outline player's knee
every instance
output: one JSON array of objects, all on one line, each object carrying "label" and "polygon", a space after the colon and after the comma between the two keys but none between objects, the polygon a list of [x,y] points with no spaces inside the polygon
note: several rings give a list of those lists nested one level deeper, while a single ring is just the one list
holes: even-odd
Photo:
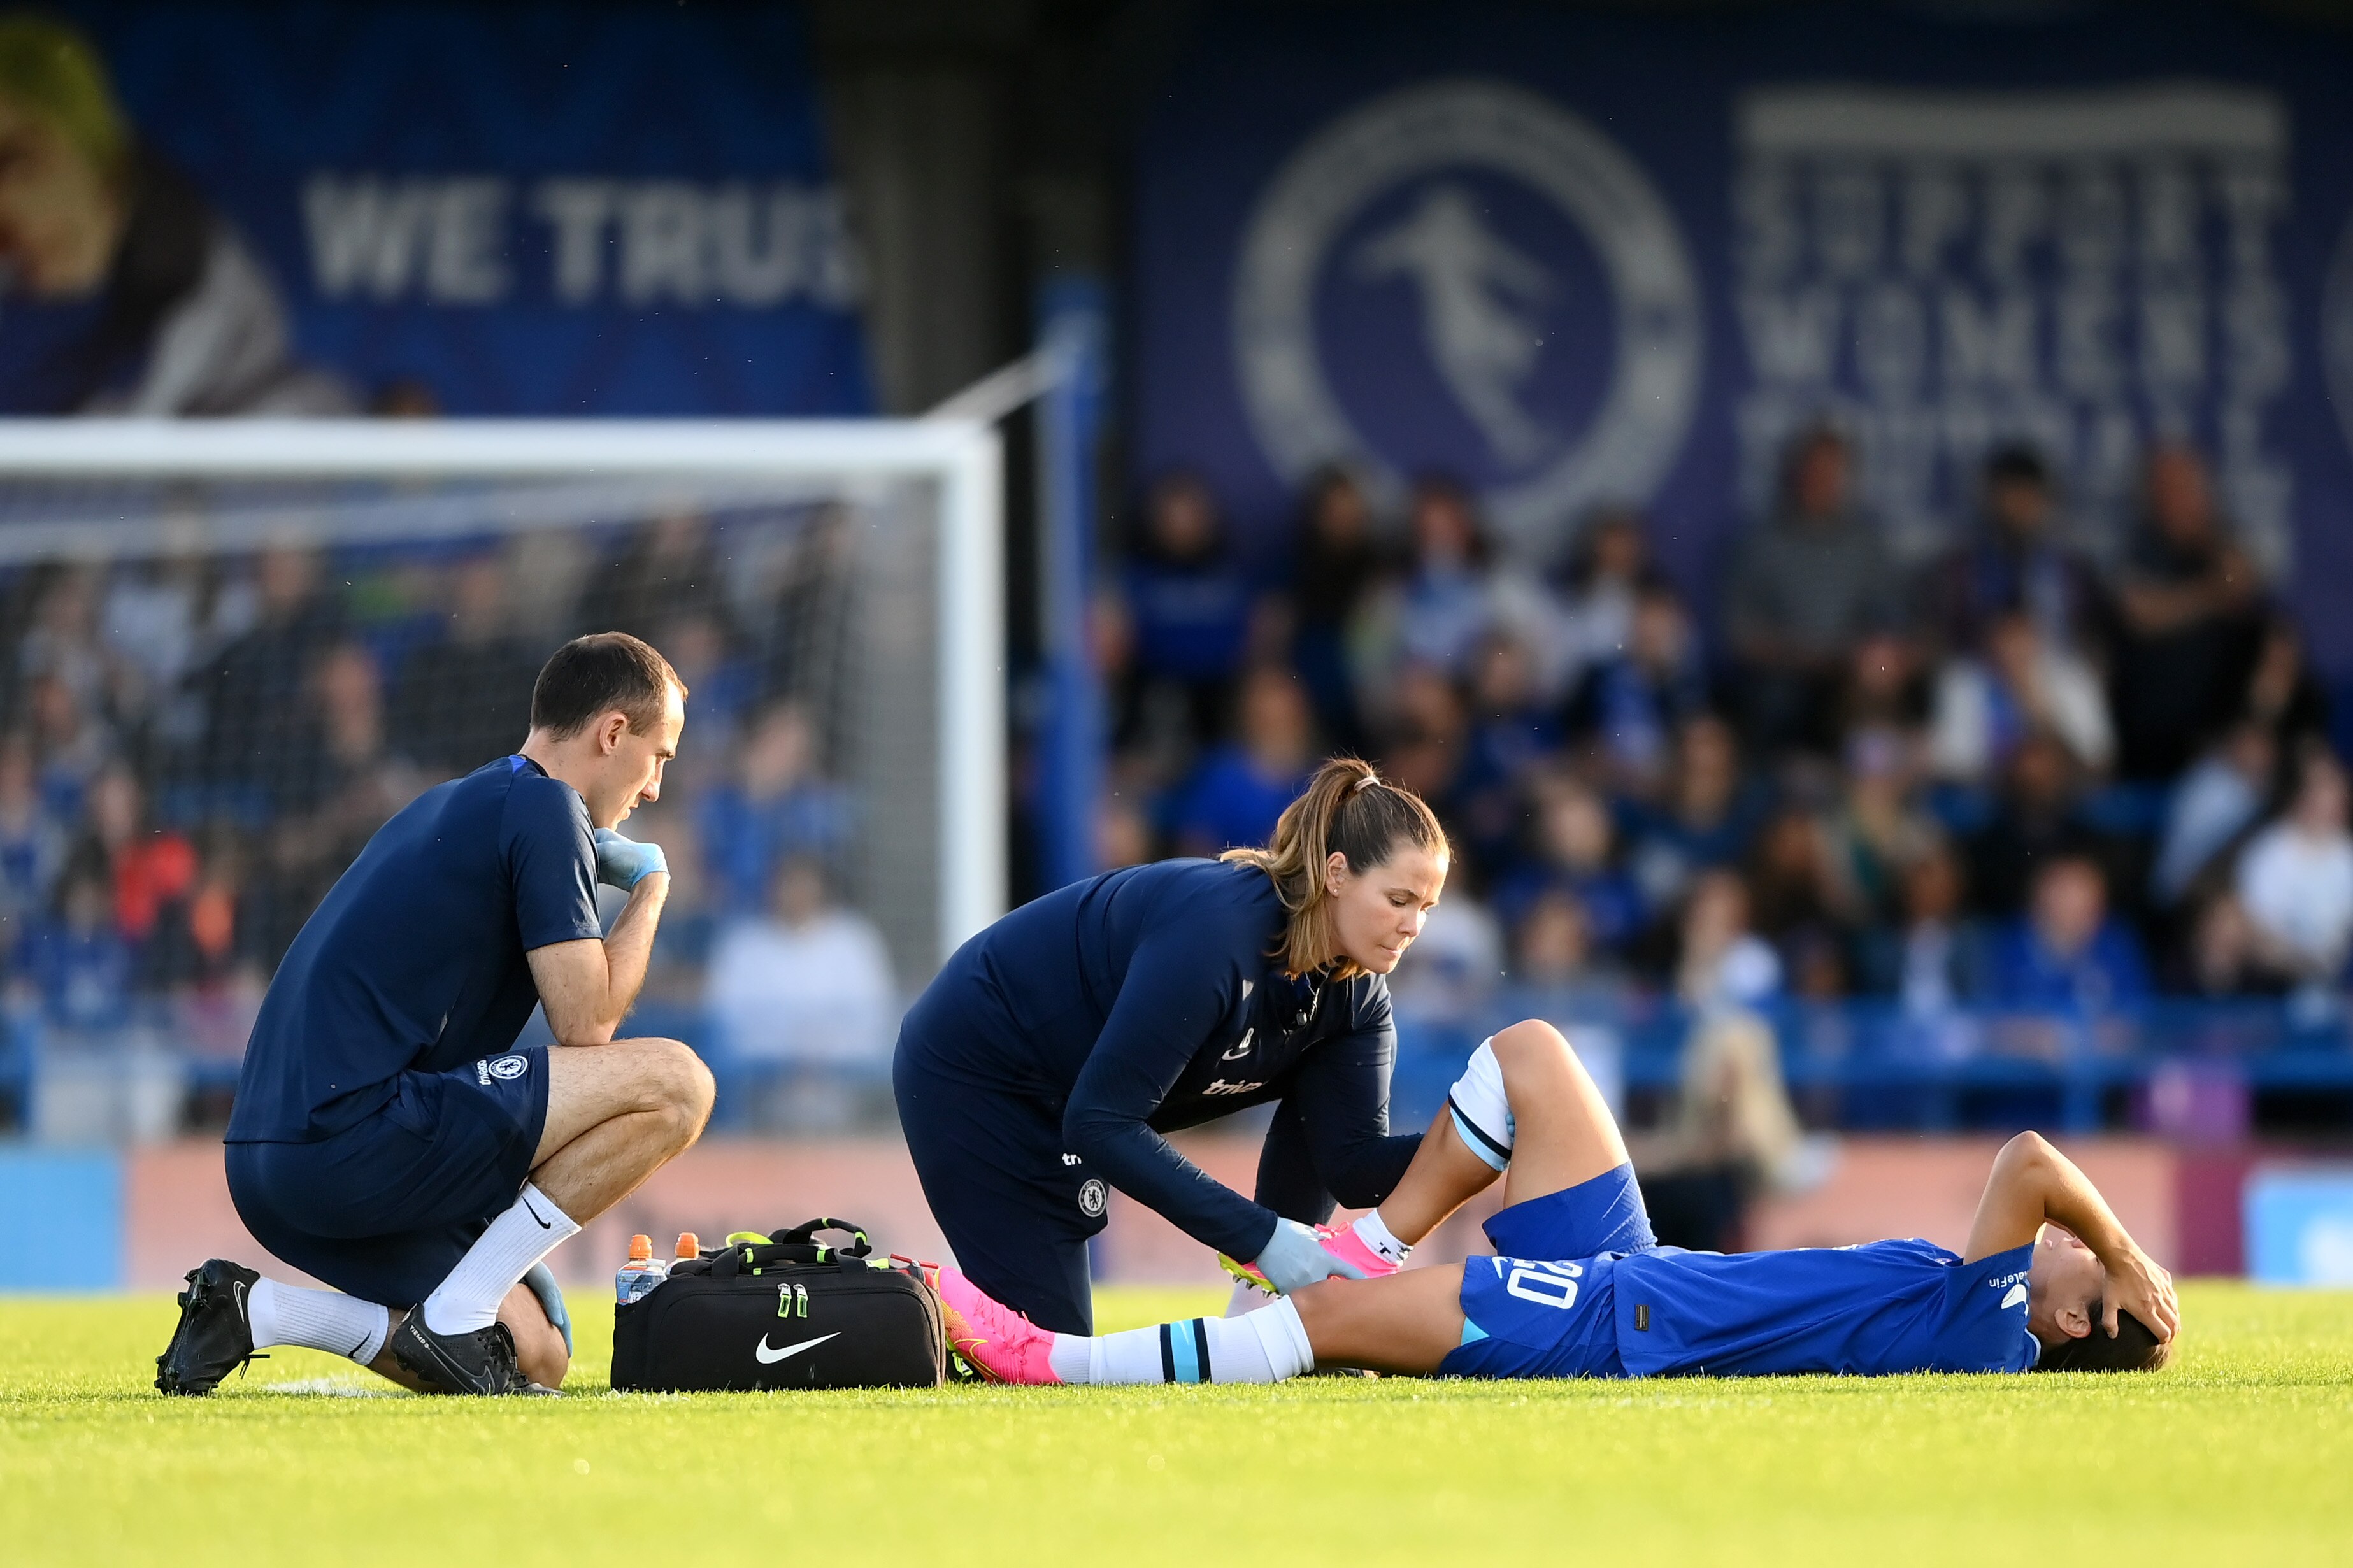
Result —
[{"label": "player's knee", "polygon": [[1507,1081],[1527,1074],[1555,1071],[1575,1065],[1575,1054],[1566,1037],[1555,1026],[1539,1019],[1528,1019],[1498,1031],[1491,1039],[1491,1048]]}]

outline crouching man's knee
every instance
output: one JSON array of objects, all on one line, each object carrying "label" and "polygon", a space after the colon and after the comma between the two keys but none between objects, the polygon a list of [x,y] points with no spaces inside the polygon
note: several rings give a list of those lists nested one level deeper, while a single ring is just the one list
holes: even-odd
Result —
[{"label": "crouching man's knee", "polygon": [[664,1040],[652,1043],[657,1048],[662,1110],[673,1121],[681,1149],[695,1142],[706,1124],[715,1101],[715,1083],[710,1069],[691,1048],[679,1041]]}]

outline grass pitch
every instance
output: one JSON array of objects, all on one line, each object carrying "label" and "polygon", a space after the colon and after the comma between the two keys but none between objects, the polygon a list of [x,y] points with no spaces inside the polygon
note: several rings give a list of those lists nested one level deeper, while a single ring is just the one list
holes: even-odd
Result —
[{"label": "grass pitch", "polygon": [[[603,1392],[609,1315],[596,1300],[575,1303],[586,1334],[567,1399],[473,1402],[353,1396],[369,1386],[346,1363],[282,1351],[207,1401],[165,1401],[147,1386],[174,1316],[167,1298],[0,1301],[0,1562],[582,1563],[676,1556],[689,1562],[1098,1564],[1329,1562],[1873,1563],[2344,1563],[2353,1552],[2353,1294],[2267,1294],[2234,1285],[2195,1284],[2184,1291],[2188,1336],[2175,1368],[2151,1378],[1998,1377],[1504,1384],[1315,1378],[1270,1389],[950,1389],[923,1394],[618,1396]],[[1106,1329],[1219,1309],[1217,1294],[1103,1291]]]}]

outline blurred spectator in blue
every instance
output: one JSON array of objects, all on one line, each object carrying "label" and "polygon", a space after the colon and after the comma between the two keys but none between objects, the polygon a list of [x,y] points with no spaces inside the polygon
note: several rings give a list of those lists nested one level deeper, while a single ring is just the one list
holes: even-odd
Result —
[{"label": "blurred spectator in blue", "polygon": [[2251,923],[2260,964],[2285,984],[2312,986],[2330,984],[2342,974],[2353,940],[2353,835],[2348,832],[2348,789],[2345,770],[2327,750],[2314,746],[2302,756],[2297,781],[2285,810],[2250,841],[2239,857],[2234,878],[2236,895]]},{"label": "blurred spectator in blue", "polygon": [[[699,742],[713,754],[723,754],[735,744],[744,718],[756,699],[759,676],[754,662],[733,649],[725,625],[715,615],[697,612],[667,623],[654,641],[690,690],[699,730]],[[818,735],[815,742],[819,752],[831,752],[840,742],[840,736]]]},{"label": "blurred spectator in blue", "polygon": [[1415,487],[1409,511],[1409,559],[1406,575],[1380,595],[1367,616],[1366,676],[1380,682],[1400,665],[1421,665],[1460,680],[1469,680],[1484,638],[1502,629],[1541,646],[1556,614],[1542,587],[1517,567],[1498,562],[1472,496],[1453,479],[1427,475]]},{"label": "blurred spectator in blue", "polygon": [[2108,915],[2106,879],[2098,862],[2087,854],[2065,851],[2042,862],[2034,872],[2029,910],[1997,936],[1993,948],[1988,1002],[2012,1012],[2094,1016],[2135,1004],[2149,994],[2149,975],[2140,946],[2127,928]]},{"label": "blurred spectator in blue", "polygon": [[1422,796],[1454,831],[1460,826],[1457,790],[1467,757],[1470,719],[1460,688],[1447,674],[1428,666],[1408,665],[1389,680],[1383,724],[1382,765],[1384,774]]},{"label": "blurred spectator in blue", "polygon": [[256,570],[257,618],[250,629],[192,669],[188,678],[201,696],[206,721],[202,773],[223,809],[251,819],[288,807],[280,796],[280,784],[294,773],[305,745],[306,689],[323,650],[339,634],[343,615],[336,598],[320,591],[320,556],[309,549],[277,548],[262,552]]},{"label": "blurred spectator in blue", "polygon": [[1863,992],[1897,997],[1907,1018],[1923,1021],[1945,1017],[1978,997],[1986,987],[1989,958],[1983,929],[1966,915],[1963,868],[1952,847],[1941,839],[1932,839],[1901,869],[1900,923],[1866,928],[1857,944],[1859,976]]},{"label": "blurred spectator in blue", "polygon": [[887,1070],[897,1022],[898,996],[888,952],[880,932],[867,918],[833,901],[824,868],[815,858],[795,855],[776,868],[766,909],[723,921],[715,938],[706,976],[704,1001],[732,1058],[743,1060],[861,1068],[877,1074]]},{"label": "blurred spectator in blue", "polygon": [[1783,981],[1782,963],[1772,946],[1751,931],[1748,889],[1733,871],[1714,868],[1694,879],[1682,912],[1673,990],[1683,1005],[1697,1009],[1760,1004],[1779,994]]},{"label": "blurred spectator in blue", "polygon": [[0,955],[8,952],[50,905],[56,880],[65,863],[70,838],[63,823],[46,810],[37,781],[32,743],[24,734],[13,732],[0,737]]},{"label": "blurred spectator in blue", "polygon": [[1820,825],[1812,811],[1791,803],[1769,816],[1753,844],[1747,878],[1751,924],[1757,934],[1772,943],[1791,987],[1803,995],[1821,1000],[1845,993],[1847,983],[1836,894],[1829,853]]},{"label": "blurred spectator in blue", "polygon": [[1146,500],[1142,530],[1124,566],[1123,589],[1133,658],[1120,701],[1116,740],[1123,748],[1153,740],[1163,707],[1172,707],[1182,742],[1197,747],[1215,742],[1227,721],[1238,675],[1250,650],[1258,595],[1254,584],[1230,548],[1214,497],[1198,476],[1176,472],[1159,480]]},{"label": "blurred spectator in blue", "polygon": [[[529,730],[531,699],[543,651],[513,634],[514,611],[509,595],[506,565],[500,554],[486,552],[461,561],[450,571],[444,637],[411,652],[404,662],[391,709],[391,727],[412,759],[437,777],[461,775],[519,747]],[[702,684],[688,678],[699,705],[703,694]]]},{"label": "blurred spectator in blue", "polygon": [[111,698],[112,660],[97,635],[98,574],[91,567],[71,566],[56,570],[37,598],[31,622],[16,648],[16,668],[20,682],[52,675],[69,689],[78,704],[86,711],[104,712]]},{"label": "blurred spectator in blue", "polygon": [[1655,805],[1634,802],[1626,808],[1629,868],[1647,902],[1655,909],[1677,902],[1697,871],[1735,864],[1744,858],[1767,804],[1762,787],[1741,777],[1738,745],[1729,726],[1713,714],[1702,713],[1686,720],[1677,735],[1676,760],[1665,797]]},{"label": "blurred spectator in blue", "polygon": [[1969,882],[1977,911],[1992,918],[2006,918],[2022,911],[2039,868],[2061,855],[2090,853],[2092,837],[2079,818],[2080,781],[2072,754],[2057,738],[2037,730],[2027,734],[2013,750],[1993,815],[1969,844]]},{"label": "blurred spectator in blue", "polygon": [[1522,927],[1544,900],[1557,896],[1573,901],[1587,942],[1602,950],[1621,954],[1629,951],[1648,921],[1648,909],[1638,887],[1617,863],[1614,824],[1605,803],[1588,784],[1564,771],[1537,779],[1533,790],[1535,807],[1530,854],[1505,872],[1497,884],[1493,900],[1498,912],[1509,926]]},{"label": "blurred spectator in blue", "polygon": [[1209,857],[1228,847],[1267,844],[1281,813],[1299,794],[1316,762],[1312,720],[1302,683],[1287,670],[1271,665],[1254,668],[1242,680],[1238,704],[1237,739],[1210,751],[1174,794],[1168,808],[1168,835],[1176,854]]},{"label": "blurred spectator in blue", "polygon": [[1981,469],[1980,523],[1970,539],[1931,565],[1923,581],[1925,619],[1948,656],[1987,652],[1989,635],[2001,617],[2024,616],[2045,647],[2081,658],[2095,655],[2104,642],[2107,611],[2104,588],[2090,559],[2057,539],[2057,510],[2051,475],[2042,454],[2030,446],[2012,442],[1991,450]]},{"label": "blurred spectator in blue", "polygon": [[1627,794],[1649,799],[1662,784],[1677,729],[1708,708],[1707,683],[1689,619],[1679,597],[1668,586],[1646,584],[1633,600],[1623,646],[1606,655],[1596,653],[1568,700],[1567,727],[1572,735],[1594,739],[1614,785]]},{"label": "blurred spectator in blue", "polygon": [[1634,637],[1637,606],[1645,594],[1671,590],[1671,585],[1651,559],[1643,517],[1630,507],[1604,507],[1587,521],[1560,579],[1554,634],[1538,649],[1544,659],[1540,676],[1545,694],[1556,700],[1572,693],[1589,670],[1628,656]]},{"label": "blurred spectator in blue", "polygon": [[86,863],[68,870],[60,879],[52,913],[26,932],[15,964],[20,983],[38,1004],[48,1023],[60,1027],[92,1031],[121,1027],[131,1020],[134,952],[114,923],[111,892],[101,867]]},{"label": "blurred spectator in blue", "polygon": [[2151,899],[2162,910],[2179,905],[2221,854],[2256,823],[2272,795],[2279,753],[2271,731],[2260,722],[2247,721],[2235,725],[2184,773],[2172,790],[2150,876]]},{"label": "blurred spectator in blue", "polygon": [[713,912],[750,912],[765,908],[776,870],[787,858],[804,855],[836,866],[848,850],[855,826],[855,806],[848,791],[819,774],[807,713],[797,703],[785,702],[770,706],[753,723],[736,757],[736,778],[708,790],[700,803],[698,824],[711,876]]},{"label": "blurred spectator in blue", "polygon": [[1512,979],[1520,985],[1545,994],[1546,1008],[1607,1014],[1622,1000],[1629,987],[1624,969],[1609,952],[1597,946],[1588,908],[1567,890],[1554,887],[1521,910],[1512,924]]},{"label": "blurred spectator in blue", "polygon": [[1823,846],[1834,904],[1842,921],[1863,927],[1895,916],[1904,870],[1937,838],[1935,824],[1914,805],[1911,748],[1905,734],[1876,726],[1853,731],[1847,739],[1842,799],[1823,823]]},{"label": "blurred spectator in blue", "polygon": [[2121,630],[2113,673],[2121,771],[2132,778],[2169,779],[2189,763],[2202,741],[2237,716],[2262,642],[2261,579],[2218,512],[2203,460],[2187,446],[2166,442],[2150,449],[2143,472],[2143,519],[2127,545],[2117,589]]},{"label": "blurred spectator in blue", "polygon": [[1306,687],[1320,730],[1334,749],[1362,752],[1367,743],[1357,697],[1351,640],[1382,568],[1382,552],[1374,535],[1371,510],[1359,485],[1345,468],[1324,467],[1310,481],[1303,495],[1288,595],[1293,616],[1292,658]]},{"label": "blurred spectator in blue", "polygon": [[1851,492],[1852,453],[1844,437],[1825,425],[1801,433],[1788,449],[1774,511],[1737,540],[1725,585],[1725,623],[1748,741],[1767,753],[1792,747],[1832,751],[1836,700],[1854,646],[1870,632],[1895,623],[1895,578],[1876,524],[1853,507]]},{"label": "blurred spectator in blue", "polygon": [[1474,658],[1471,681],[1471,716],[1462,770],[1456,787],[1457,811],[1466,837],[1457,849],[1490,875],[1501,868],[1516,847],[1525,823],[1526,789],[1538,772],[1559,753],[1563,740],[1554,709],[1540,699],[1535,659],[1525,640],[1501,628],[1485,637]]},{"label": "blurred spectator in blue", "polygon": [[1930,765],[1941,778],[1975,784],[1999,773],[2025,735],[2039,730],[2065,744],[2079,769],[2091,773],[2104,773],[2114,759],[2115,740],[2103,684],[2086,659],[2043,638],[2027,613],[2010,612],[1995,616],[1985,628],[1980,652],[1948,657],[1938,673],[1929,745]]},{"label": "blurred spectator in blue", "polygon": [[55,821],[70,822],[80,816],[89,784],[117,754],[116,741],[111,730],[76,697],[70,685],[52,672],[33,679],[26,709],[37,755],[37,780],[44,809]]}]

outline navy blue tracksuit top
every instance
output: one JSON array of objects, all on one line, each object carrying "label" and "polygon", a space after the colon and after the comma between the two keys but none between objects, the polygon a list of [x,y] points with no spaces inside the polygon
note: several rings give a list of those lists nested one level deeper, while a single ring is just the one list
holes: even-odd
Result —
[{"label": "navy blue tracksuit top", "polygon": [[1155,1209],[1192,1237],[1237,1258],[1255,1258],[1272,1232],[1275,1214],[1208,1177],[1160,1136],[1260,1103],[1285,1100],[1299,1115],[1316,1177],[1346,1207],[1376,1205],[1400,1179],[1420,1136],[1389,1134],[1387,1100],[1396,1049],[1390,1000],[1383,976],[1286,978],[1276,958],[1286,916],[1267,873],[1250,865],[1184,858],[1113,871],[1050,893],[1008,915],[965,944],[934,982],[931,993],[961,998],[952,1038],[904,1041],[923,1051],[929,1067],[987,1089],[1060,1104],[1064,1147],[1116,1187]]}]

